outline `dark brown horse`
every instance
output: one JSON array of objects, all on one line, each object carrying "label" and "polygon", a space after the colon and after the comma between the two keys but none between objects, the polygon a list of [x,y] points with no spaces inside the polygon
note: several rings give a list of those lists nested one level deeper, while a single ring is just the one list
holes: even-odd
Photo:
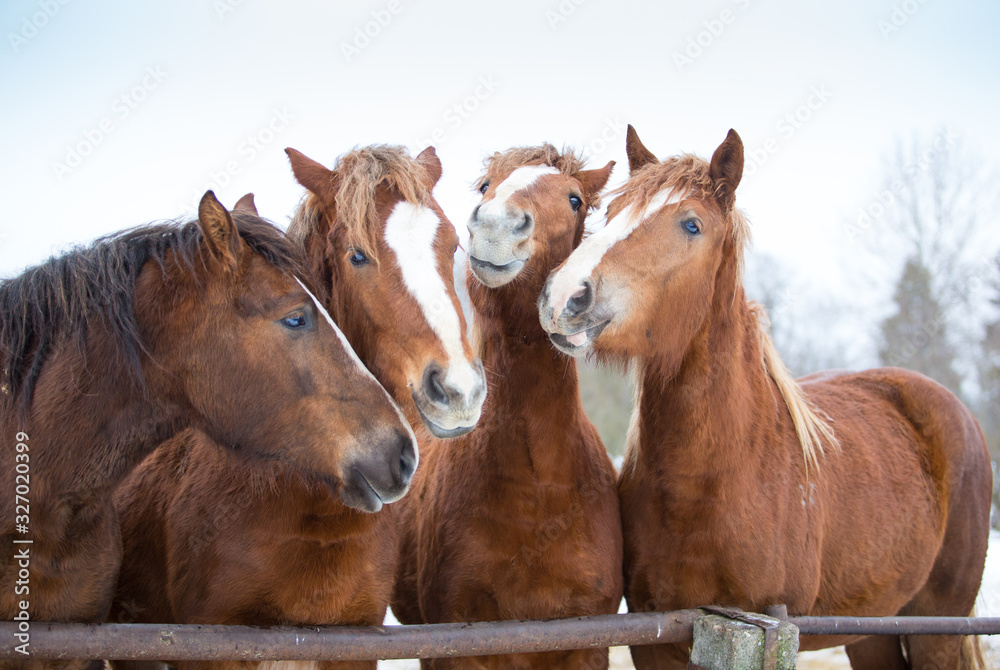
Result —
[{"label": "dark brown horse", "polygon": [[[659,162],[629,129],[627,148],[632,176],[609,207],[607,227],[588,239],[550,278],[539,300],[540,319],[556,345],[575,357],[593,351],[600,360],[636,362],[638,400],[619,486],[625,539],[626,598],[632,611],[671,610],[715,603],[757,611],[769,604],[786,603],[792,614],[884,616],[888,614],[968,616],[979,588],[987,544],[991,475],[984,439],[973,416],[948,390],[918,373],[891,368],[855,373],[825,373],[794,382],[774,351],[759,307],[745,300],[741,265],[748,234],[746,221],[734,203],[743,168],[743,144],[732,130],[709,162],[687,154]],[[853,668],[958,668],[971,657],[960,636],[803,638],[803,650],[846,643]],[[633,647],[636,668],[683,668],[688,650],[679,646]]]},{"label": "dark brown horse", "polygon": [[[311,475],[291,465],[238,461],[201,433],[193,431],[163,445],[119,490],[118,499],[126,555],[113,620],[260,625],[380,625],[387,609],[396,563],[396,533],[388,510],[369,515],[348,507]],[[465,326],[451,279],[457,236],[430,194],[442,171],[432,148],[414,160],[398,147],[368,147],[344,155],[332,171],[289,149],[294,173],[311,193],[294,217],[290,234],[303,245],[321,291],[351,341],[359,343],[368,363],[389,381],[410,373],[419,385],[426,378],[430,393],[423,414],[435,416],[431,430],[467,431],[477,420],[485,389],[481,366],[464,336]],[[406,384],[394,388],[411,421],[419,422],[421,414]],[[336,668],[376,668],[373,662],[333,663]],[[357,205],[358,210],[335,206],[338,199]],[[219,669],[233,664],[209,664]]]},{"label": "dark brown horse", "polygon": [[[622,596],[620,520],[613,467],[593,425],[586,418],[580,403],[576,366],[552,348],[537,321],[536,299],[546,277],[582,239],[586,213],[596,206],[613,164],[585,171],[579,158],[546,145],[494,155],[480,184],[483,200],[472,213],[468,285],[474,312],[475,339],[490,378],[490,394],[478,429],[455,444],[423,443],[425,457],[411,496],[398,507],[402,540],[399,576],[392,610],[404,624],[563,617],[617,612]],[[424,668],[607,668],[607,648],[568,652],[425,661]]]},{"label": "dark brown horse", "polygon": [[[304,276],[299,251],[278,229],[252,215],[231,216],[209,191],[201,201],[198,222],[145,227],[119,234],[43,264],[0,286],[0,335],[2,382],[0,437],[9,446],[0,450],[0,463],[11,476],[3,482],[0,613],[9,621],[19,610],[19,601],[28,601],[31,620],[101,622],[108,615],[121,556],[121,544],[111,492],[155,445],[190,425],[225,446],[239,445],[239,458],[293,464],[350,500],[369,495],[358,475],[381,491],[405,491],[414,462],[414,441],[397,408],[346,348],[327,314],[297,277]],[[14,482],[16,442],[28,445],[20,462],[30,467],[30,493],[23,509],[15,509]],[[14,549],[30,551],[30,592],[14,595],[19,569]]]}]

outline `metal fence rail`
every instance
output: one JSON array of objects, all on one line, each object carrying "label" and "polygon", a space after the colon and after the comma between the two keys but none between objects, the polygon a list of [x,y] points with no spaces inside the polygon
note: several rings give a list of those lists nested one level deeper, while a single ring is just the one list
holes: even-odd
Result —
[{"label": "metal fence rail", "polygon": [[[544,621],[516,621],[383,627],[263,628],[236,626],[129,624],[108,624],[96,625],[31,622],[29,652],[33,659],[193,660],[356,660],[445,657],[516,653],[691,641],[694,621],[705,613],[698,610],[684,610],[675,612],[617,614]],[[1000,618],[936,617],[803,617],[788,617],[803,635],[953,634],[1000,635]],[[0,659],[25,659],[15,648],[18,623],[0,623]]]}]

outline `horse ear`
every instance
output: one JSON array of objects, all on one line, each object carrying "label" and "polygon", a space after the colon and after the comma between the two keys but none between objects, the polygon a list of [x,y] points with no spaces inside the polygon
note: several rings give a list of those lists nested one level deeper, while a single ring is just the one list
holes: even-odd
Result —
[{"label": "horse ear", "polygon": [[300,152],[292,148],[286,148],[285,151],[289,158],[294,176],[299,183],[326,204],[332,204],[335,200],[337,189],[336,183],[337,175],[336,171],[330,170],[321,164],[307,157]]},{"label": "horse ear", "polygon": [[713,181],[717,198],[726,212],[733,207],[735,200],[735,191],[741,180],[744,166],[744,147],[741,139],[734,129],[730,129],[726,138],[713,154],[710,166],[710,176]]},{"label": "horse ear", "polygon": [[255,216],[259,216],[258,211],[255,205],[253,193],[248,193],[237,201],[232,211],[242,211],[251,214]]},{"label": "horse ear", "polygon": [[431,187],[435,186],[440,179],[442,172],[442,165],[434,147],[430,146],[425,149],[416,157],[416,161],[424,167],[428,174],[430,180],[429,185]]},{"label": "horse ear", "polygon": [[638,136],[633,126],[630,123],[627,128],[626,143],[626,152],[629,162],[630,175],[642,167],[650,163],[657,163],[659,162],[655,155],[644,146]]},{"label": "horse ear", "polygon": [[613,168],[616,165],[615,161],[610,161],[603,167],[598,169],[579,171],[576,176],[581,183],[584,193],[585,199],[588,204],[596,201],[601,191],[605,186],[610,178]]},{"label": "horse ear", "polygon": [[234,222],[230,214],[216,197],[213,191],[207,190],[200,202],[198,212],[198,222],[203,234],[204,242],[210,253],[226,267],[232,269],[237,267],[241,251],[241,240]]}]

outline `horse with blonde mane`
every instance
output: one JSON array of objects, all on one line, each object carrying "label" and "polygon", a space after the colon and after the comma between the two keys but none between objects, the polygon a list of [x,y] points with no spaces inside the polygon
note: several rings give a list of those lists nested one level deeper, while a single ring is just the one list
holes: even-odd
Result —
[{"label": "horse with blonde mane", "polygon": [[292,149],[287,149],[294,175],[310,193],[290,224],[289,234],[303,244],[313,273],[328,296],[328,307],[362,360],[399,403],[413,426],[422,426],[436,438],[449,439],[466,434],[476,426],[487,393],[483,365],[466,338],[466,323],[454,285],[454,257],[459,242],[456,230],[431,194],[443,171],[433,146],[412,158],[400,147],[376,145],[349,152],[330,170]]},{"label": "horse with blonde mane", "polygon": [[[535,300],[549,271],[565,259],[583,238],[586,213],[595,207],[614,163],[589,171],[575,155],[544,145],[494,154],[478,186],[483,198],[470,217],[470,268],[467,283],[474,313],[474,340],[490,377],[490,393],[478,430],[452,444],[427,443],[412,495],[399,506],[401,542],[400,570],[391,606],[401,622],[409,624],[565,617],[617,612],[622,597],[621,534],[615,471],[595,429],[585,416],[580,401],[576,364],[555,352],[538,324]],[[608,668],[607,648],[519,655],[425,660],[424,668]]]},{"label": "horse with blonde mane", "polygon": [[[717,603],[754,611],[783,602],[792,615],[970,615],[979,588],[987,547],[991,486],[989,456],[977,421],[952,393],[921,374],[891,367],[855,373],[826,372],[795,382],[774,351],[760,307],[746,301],[741,268],[749,227],[734,198],[743,170],[743,144],[733,130],[708,162],[689,154],[658,161],[629,127],[627,145],[631,176],[608,208],[608,226],[586,240],[549,279],[538,301],[540,320],[554,344],[567,354],[635,364],[637,400],[619,485],[625,543],[626,598],[631,611],[673,610]],[[854,636],[802,637],[802,650],[845,644],[854,669],[973,668],[973,638],[941,636]],[[684,668],[689,649],[683,645],[632,647],[636,668]]]},{"label": "horse with blonde mane", "polygon": [[[112,620],[255,625],[378,625],[384,620],[392,588],[397,556],[396,532],[390,509],[379,510],[402,495],[416,464],[415,457],[398,463],[394,471],[404,474],[404,485],[391,490],[359,468],[344,478],[365,494],[349,496],[284,463],[239,462],[201,433],[190,431],[163,445],[117,493],[125,547],[125,561]],[[400,147],[373,146],[346,153],[331,170],[289,148],[293,174],[309,192],[294,217],[288,233],[303,249],[320,297],[362,359],[403,408],[408,421],[444,436],[468,433],[478,419],[485,392],[483,369],[467,340],[452,275],[457,235],[431,195],[442,169],[433,148],[413,158]],[[375,670],[376,661],[332,662],[321,667]],[[375,408],[355,408],[355,419],[365,424]],[[225,668],[234,664],[200,662],[197,667]]]}]

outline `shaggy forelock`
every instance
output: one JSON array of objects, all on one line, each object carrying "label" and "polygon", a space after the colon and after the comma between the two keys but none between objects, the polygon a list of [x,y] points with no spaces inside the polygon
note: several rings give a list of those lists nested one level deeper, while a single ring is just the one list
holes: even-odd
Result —
[{"label": "shaggy forelock", "polygon": [[[518,168],[533,165],[545,165],[557,169],[560,173],[575,178],[584,168],[586,162],[572,150],[565,148],[561,151],[549,143],[536,146],[510,148],[503,152],[496,152],[491,156],[484,159],[484,169],[482,175],[474,183],[474,188],[478,189],[486,182],[503,181]],[[587,203],[590,210],[600,206],[600,198],[595,196]]]},{"label": "shaggy forelock", "polygon": [[[659,192],[667,190],[672,194],[703,200],[714,198],[716,194],[716,187],[710,175],[710,162],[691,154],[682,154],[657,163],[647,164],[631,175],[627,183],[610,193],[613,199],[608,208],[608,218],[613,217],[630,205],[635,212],[642,212]],[[731,241],[737,252],[738,271],[737,277],[742,278],[745,252],[750,242],[749,221],[740,209],[733,207],[725,215]]]},{"label": "shaggy forelock", "polygon": [[[376,208],[376,193],[379,186],[395,189],[405,201],[416,205],[425,204],[430,200],[432,187],[426,169],[401,146],[375,145],[354,150],[340,157],[335,164],[337,190],[335,198],[336,221],[331,223],[334,228],[342,228],[350,245],[377,261],[377,244],[382,232]],[[289,228],[289,235],[301,242],[317,223],[320,215],[318,199],[310,193],[296,211]]]}]

